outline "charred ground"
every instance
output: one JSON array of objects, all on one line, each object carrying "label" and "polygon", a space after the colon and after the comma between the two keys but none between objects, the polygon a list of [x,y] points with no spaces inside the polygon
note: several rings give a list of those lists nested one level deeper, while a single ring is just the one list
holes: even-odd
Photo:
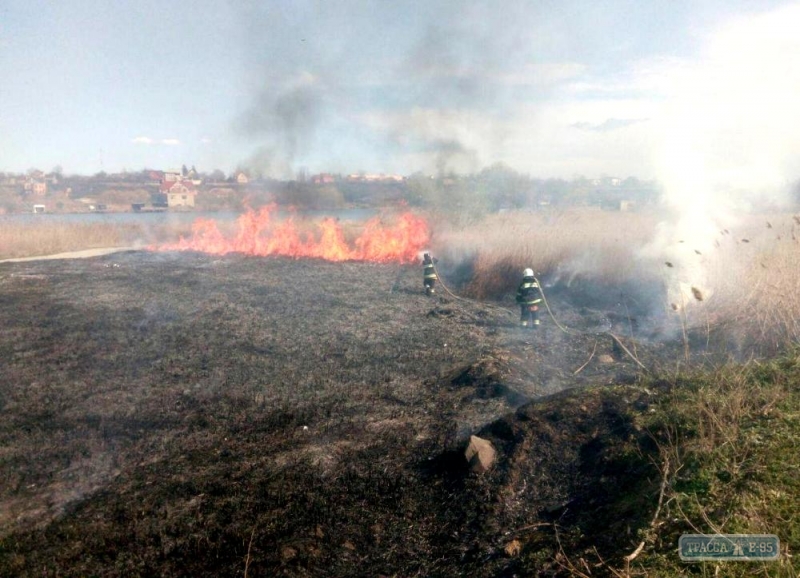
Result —
[{"label": "charred ground", "polygon": [[[515,313],[494,305],[423,295],[418,267],[270,258],[129,252],[95,259],[0,265],[0,576],[115,576],[360,575],[504,575],[565,572],[558,550],[590,544],[612,560],[636,547],[636,531],[655,507],[660,477],[652,457],[657,448],[632,418],[658,399],[659,390],[636,385],[638,366],[609,339],[590,332],[616,323],[612,314],[578,308],[555,290],[550,301],[565,323],[591,331],[567,336],[546,319],[540,333],[526,333],[516,327]],[[499,465],[483,476],[468,472],[462,449],[473,432],[489,438],[500,451]],[[636,355],[648,365],[664,355],[663,345],[639,346]],[[602,539],[607,529],[619,530],[626,539]],[[602,384],[591,395],[574,388]],[[614,363],[600,363],[601,354],[613,357]],[[618,507],[610,523],[607,507]],[[563,536],[551,531],[557,519]]]}]

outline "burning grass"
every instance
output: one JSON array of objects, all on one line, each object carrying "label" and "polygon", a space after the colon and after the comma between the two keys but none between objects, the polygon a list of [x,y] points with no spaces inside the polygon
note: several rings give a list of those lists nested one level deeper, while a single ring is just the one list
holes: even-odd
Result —
[{"label": "burning grass", "polygon": [[425,248],[429,240],[428,225],[423,219],[411,213],[403,213],[387,223],[381,218],[373,218],[359,227],[360,231],[355,239],[352,224],[347,230],[334,218],[325,218],[313,225],[306,221],[298,225],[293,215],[281,221],[274,220],[277,205],[268,205],[256,210],[249,210],[237,218],[233,232],[225,234],[214,219],[199,219],[193,224],[191,237],[180,239],[177,243],[158,246],[158,250],[198,251],[218,255],[237,253],[254,256],[288,256],[298,258],[319,258],[329,261],[365,261],[410,263],[416,260],[420,251]]}]

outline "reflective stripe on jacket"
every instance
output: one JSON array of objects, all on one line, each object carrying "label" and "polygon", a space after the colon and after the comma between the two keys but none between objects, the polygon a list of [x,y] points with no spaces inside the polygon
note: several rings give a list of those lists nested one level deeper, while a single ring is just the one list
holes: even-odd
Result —
[{"label": "reflective stripe on jacket", "polygon": [[533,305],[542,301],[538,283],[534,279],[525,278],[519,286],[516,295],[516,302],[520,304],[529,305]]},{"label": "reflective stripe on jacket", "polygon": [[437,279],[437,276],[433,264],[426,264],[424,267],[424,278],[427,279]]}]

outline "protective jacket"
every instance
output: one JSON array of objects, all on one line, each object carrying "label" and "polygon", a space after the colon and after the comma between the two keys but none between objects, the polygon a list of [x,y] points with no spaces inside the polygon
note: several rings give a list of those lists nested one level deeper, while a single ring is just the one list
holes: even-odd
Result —
[{"label": "protective jacket", "polygon": [[430,279],[437,280],[437,275],[435,271],[434,263],[429,259],[422,264],[424,265],[423,270],[423,276],[426,280]]},{"label": "protective jacket", "polygon": [[516,302],[521,305],[536,305],[542,301],[540,289],[538,284],[534,278],[530,277],[525,277],[519,285],[516,296]]}]

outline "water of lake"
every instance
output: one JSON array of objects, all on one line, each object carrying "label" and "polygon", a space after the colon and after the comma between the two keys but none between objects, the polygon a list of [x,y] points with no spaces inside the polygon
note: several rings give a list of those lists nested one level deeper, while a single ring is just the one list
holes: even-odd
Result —
[{"label": "water of lake", "polygon": [[[242,214],[238,212],[177,212],[164,211],[160,212],[90,213],[43,213],[39,214],[27,213],[8,215],[0,215],[0,226],[5,223],[78,223],[117,224],[145,224],[149,225],[170,224],[189,224],[200,218],[208,218],[223,222],[234,221]],[[365,221],[379,214],[380,210],[362,208],[325,211],[320,210],[291,212],[284,210],[278,210],[276,216],[281,219],[294,214],[301,218],[314,218],[333,217],[341,220],[358,221]]]}]

